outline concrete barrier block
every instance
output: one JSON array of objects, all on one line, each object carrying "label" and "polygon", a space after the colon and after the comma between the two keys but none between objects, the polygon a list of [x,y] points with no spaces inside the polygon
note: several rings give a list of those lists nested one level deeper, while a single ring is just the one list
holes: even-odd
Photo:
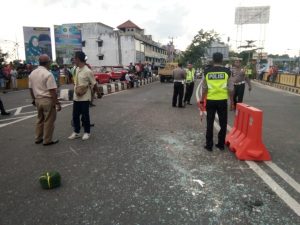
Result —
[{"label": "concrete barrier block", "polygon": [[59,99],[67,101],[73,100],[73,96],[74,92],[73,89],[62,89],[60,90]]},{"label": "concrete barrier block", "polygon": [[109,93],[112,93],[116,92],[115,87],[115,83],[112,83],[107,86],[111,86],[110,87],[111,92]]},{"label": "concrete barrier block", "polygon": [[119,83],[116,83],[118,91],[121,91],[122,90],[122,86],[121,82],[117,82]]},{"label": "concrete barrier block", "polygon": [[102,93],[105,95],[109,94],[108,93],[108,89],[107,85],[103,85],[99,86],[102,87]]}]

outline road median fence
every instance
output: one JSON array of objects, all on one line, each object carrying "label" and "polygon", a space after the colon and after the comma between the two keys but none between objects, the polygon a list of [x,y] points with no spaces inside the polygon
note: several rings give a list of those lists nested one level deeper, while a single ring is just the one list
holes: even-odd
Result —
[{"label": "road median fence", "polygon": [[274,82],[267,81],[267,74],[265,74],[262,80],[254,80],[265,85],[271,86],[277,88],[292,92],[299,94],[300,94],[300,75],[298,74],[278,74]]}]

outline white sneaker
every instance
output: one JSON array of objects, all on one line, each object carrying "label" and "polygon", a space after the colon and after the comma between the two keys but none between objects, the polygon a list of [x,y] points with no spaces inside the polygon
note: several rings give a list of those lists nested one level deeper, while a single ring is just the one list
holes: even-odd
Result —
[{"label": "white sneaker", "polygon": [[69,139],[74,140],[72,139],[80,138],[80,134],[78,133],[73,132],[68,138]]},{"label": "white sneaker", "polygon": [[82,139],[83,140],[88,140],[90,138],[90,134],[88,133],[84,133]]}]

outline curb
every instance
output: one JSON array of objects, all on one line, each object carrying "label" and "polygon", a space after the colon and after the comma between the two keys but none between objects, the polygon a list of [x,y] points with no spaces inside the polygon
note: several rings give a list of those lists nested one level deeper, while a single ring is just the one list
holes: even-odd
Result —
[{"label": "curb", "polygon": [[[98,87],[100,91],[103,95],[108,95],[114,93],[123,91],[128,89],[137,88],[147,85],[148,85],[151,83],[159,80],[159,76],[155,76],[153,77],[141,79],[134,83],[134,87],[130,87],[129,83],[128,83],[124,81],[119,81],[111,83],[103,84],[98,84]],[[72,101],[73,99],[73,95],[74,91],[75,90],[66,88],[60,90],[59,99],[67,101]]]},{"label": "curb", "polygon": [[300,88],[295,87],[291,86],[284,85],[276,83],[272,83],[264,81],[258,80],[254,80],[255,82],[265,85],[273,87],[287,91],[292,92],[298,94],[300,94]]}]

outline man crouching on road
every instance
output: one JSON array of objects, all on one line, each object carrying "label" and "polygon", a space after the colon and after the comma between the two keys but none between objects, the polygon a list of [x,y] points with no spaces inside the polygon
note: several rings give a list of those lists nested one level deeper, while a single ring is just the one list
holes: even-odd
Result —
[{"label": "man crouching on road", "polygon": [[[84,52],[80,51],[75,53],[75,63],[77,67],[76,72],[74,79],[75,87],[74,85],[73,106],[73,114],[74,132],[67,138],[71,139],[75,139],[80,137],[80,116],[82,117],[82,121],[84,130],[84,133],[81,140],[88,140],[90,136],[90,124],[89,105],[92,98],[91,89],[92,88],[94,89],[94,93],[99,93],[98,87],[92,71],[88,67],[86,64],[85,59],[86,56]],[[80,86],[88,89],[80,94],[75,89]]]},{"label": "man crouching on road", "polygon": [[221,150],[224,150],[225,141],[227,126],[227,100],[230,96],[230,107],[233,108],[233,82],[230,78],[231,72],[229,69],[222,66],[223,57],[222,53],[213,53],[213,66],[209,68],[204,71],[204,75],[202,95],[200,102],[200,107],[203,107],[204,101],[205,96],[207,96],[207,101],[206,105],[207,117],[206,142],[204,148],[209,151],[212,151],[213,145],[213,128],[214,122],[216,111],[219,118],[220,130],[218,134],[218,142],[215,146]]},{"label": "man crouching on road", "polygon": [[60,112],[61,107],[56,95],[57,86],[53,74],[49,71],[50,65],[50,60],[49,56],[44,54],[39,57],[39,64],[38,68],[31,72],[29,76],[29,87],[31,96],[33,100],[33,105],[37,106],[37,113],[38,111],[35,133],[35,143],[39,144],[43,142],[43,145],[50,145],[58,143],[58,140],[53,140],[52,138],[54,130],[54,123],[56,119],[56,109]]}]

